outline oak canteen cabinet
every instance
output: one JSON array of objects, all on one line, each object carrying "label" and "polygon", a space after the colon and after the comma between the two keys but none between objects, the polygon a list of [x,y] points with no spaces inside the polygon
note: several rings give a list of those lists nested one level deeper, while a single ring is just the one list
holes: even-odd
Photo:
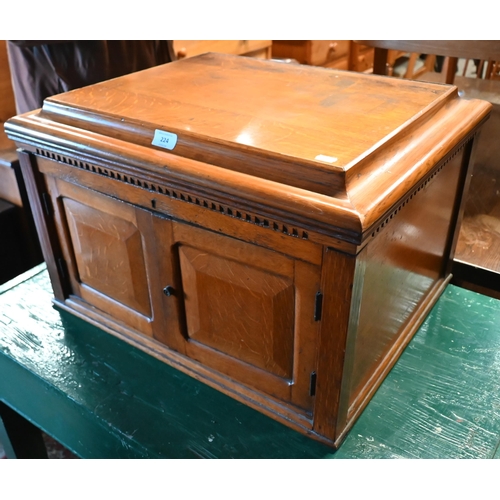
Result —
[{"label": "oak canteen cabinet", "polygon": [[490,103],[459,98],[456,87],[218,54],[207,53],[48,98],[42,109],[12,118],[6,125],[8,136],[16,142],[54,292],[56,304],[250,406],[312,437],[337,447],[450,279],[450,264],[470,174],[468,167],[476,135],[490,111]]}]

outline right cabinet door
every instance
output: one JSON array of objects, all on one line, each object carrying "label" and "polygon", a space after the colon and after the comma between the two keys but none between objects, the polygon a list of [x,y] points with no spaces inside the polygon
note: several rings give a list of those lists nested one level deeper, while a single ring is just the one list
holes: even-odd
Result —
[{"label": "right cabinet door", "polygon": [[320,267],[234,238],[177,222],[167,223],[158,217],[155,222],[164,262],[158,267],[167,266],[174,283],[165,283],[166,292],[164,300],[178,301],[181,329],[166,329],[162,342],[193,360],[247,386],[308,411],[312,410],[312,397],[310,393],[310,383],[315,364],[319,321],[315,321],[315,303],[320,284]]}]

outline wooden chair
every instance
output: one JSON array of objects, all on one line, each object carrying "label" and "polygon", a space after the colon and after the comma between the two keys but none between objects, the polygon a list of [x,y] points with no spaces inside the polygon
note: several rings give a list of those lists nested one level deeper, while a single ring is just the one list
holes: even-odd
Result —
[{"label": "wooden chair", "polygon": [[[487,100],[493,104],[493,109],[490,119],[483,127],[475,152],[473,174],[465,204],[464,216],[458,240],[453,267],[454,283],[500,298],[500,255],[498,251],[500,244],[500,140],[500,83],[498,73],[500,57],[500,41],[416,41],[387,40],[369,41],[357,41],[374,48],[374,74],[388,75],[388,53],[392,50],[399,50],[417,54],[427,54],[445,56],[447,60],[441,74],[431,71],[413,78],[456,85],[464,98],[475,98]],[[457,75],[457,63],[460,58],[468,60],[472,59],[483,61],[487,72],[479,71],[479,76],[484,78],[468,78],[462,75]]]},{"label": "wooden chair", "polygon": [[486,72],[485,79],[489,79],[498,80],[500,79],[500,61],[488,61],[487,71]]},{"label": "wooden chair", "polygon": [[477,41],[417,40],[356,40],[356,42],[373,47],[375,48],[373,73],[383,75],[387,74],[387,59],[389,50],[398,50],[411,53],[437,55],[448,57],[449,61],[445,75],[445,83],[453,84],[455,79],[457,64],[459,58],[470,59],[476,59],[488,61],[500,61],[500,41],[483,40]]}]

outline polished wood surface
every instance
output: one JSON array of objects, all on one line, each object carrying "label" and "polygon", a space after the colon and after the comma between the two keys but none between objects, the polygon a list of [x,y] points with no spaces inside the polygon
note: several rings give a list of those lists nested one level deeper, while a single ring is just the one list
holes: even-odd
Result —
[{"label": "polished wood surface", "polygon": [[[206,142],[214,149],[213,156],[224,147],[255,155],[262,151],[279,163],[268,168],[270,177],[280,166],[283,170],[292,162],[297,176],[297,164],[312,175],[337,178],[354,166],[360,156],[388,135],[387,131],[407,127],[427,106],[439,108],[444,100],[453,98],[453,91],[443,86],[423,85],[394,82],[394,93],[379,93],[379,82],[354,73],[341,76],[324,70],[292,66],[286,68],[248,59],[243,65],[229,56],[218,57],[214,54],[204,58],[186,59],[183,66],[171,65],[156,70],[141,86],[141,92],[128,99],[126,107],[129,118],[121,126],[123,139],[146,145],[147,138],[140,136],[148,129],[160,128],[179,134],[174,154],[189,157],[195,155],[191,147]],[[119,122],[125,96],[143,80],[143,75],[136,73],[124,78],[48,99],[42,115],[56,113],[60,122],[72,125],[84,120],[92,130],[102,126],[97,120],[98,115]],[[230,84],[231,92],[220,93],[219,86]],[[331,162],[315,159],[319,154],[336,159]],[[366,130],[364,135],[357,134],[358,127]],[[331,110],[335,110],[336,120],[331,119]],[[315,88],[312,93],[304,92],[308,88]],[[66,109],[70,101],[74,109]],[[268,78],[271,67],[273,79]],[[141,122],[141,130],[134,129]],[[238,168],[234,164],[224,168]]]},{"label": "polished wood surface", "polygon": [[[449,280],[449,265],[456,243],[456,226],[463,213],[463,193],[469,183],[468,166],[474,138],[491,107],[487,102],[462,100],[454,87],[408,81],[209,53],[50,98],[40,110],[9,120],[7,134],[23,149],[21,158],[58,305],[210,385],[316,439],[338,446]],[[176,145],[170,151],[151,143],[156,129],[178,136]]]},{"label": "polished wood surface", "polygon": [[[461,175],[461,165],[464,160],[463,151],[451,160],[445,169],[438,173],[433,181],[414,194],[405,207],[405,217],[393,219],[391,231],[385,231],[359,254],[359,264],[363,269],[363,282],[358,323],[350,378],[351,382],[351,395],[350,406],[353,412],[357,405],[355,399],[363,398],[370,385],[369,380],[377,370],[383,370],[390,349],[400,350],[409,339],[399,338],[399,333],[412,319],[416,305],[426,298],[444,273],[442,256],[449,253],[454,233],[452,223],[457,217],[457,193],[462,192],[464,179]],[[413,230],[420,227],[418,233]]]},{"label": "polished wood surface", "polygon": [[[72,141],[74,127],[84,126],[90,132],[86,138],[89,149],[100,148],[99,134],[107,129],[117,130],[108,141],[107,151],[119,150],[125,141],[131,144],[135,155],[143,156],[146,152],[162,171],[165,156],[170,160],[168,172],[185,179],[188,169],[197,177],[204,177],[209,190],[217,182],[225,192],[229,183],[234,185],[234,195],[238,196],[247,183],[242,184],[240,175],[231,175],[230,171],[253,175],[262,195],[281,189],[269,180],[285,186],[278,203],[279,208],[299,202],[298,213],[304,215],[302,189],[327,195],[327,198],[314,197],[309,205],[315,219],[324,213],[327,223],[340,215],[344,228],[351,225],[352,206],[346,201],[346,192],[363,191],[367,182],[372,186],[375,175],[400,198],[405,188],[399,181],[399,175],[379,175],[388,148],[402,150],[403,156],[416,154],[411,145],[424,140],[429,154],[421,168],[428,168],[449,144],[444,145],[453,135],[446,132],[445,127],[453,127],[462,139],[468,126],[487,114],[487,106],[457,99],[456,90],[438,85],[383,80],[388,92],[379,93],[380,82],[367,75],[338,73],[317,68],[287,66],[265,61],[235,59],[230,56],[210,55],[200,58],[192,58],[159,68],[153,68],[146,80],[138,73],[48,99],[42,111],[16,120],[20,125],[25,119],[43,131],[47,119],[57,115],[54,134]],[[170,131],[179,137],[172,155],[157,148],[151,151],[150,144],[155,128]],[[190,159],[217,165],[223,168],[215,178]],[[196,90],[202,86],[206,93],[220,97],[217,106]],[[419,122],[427,122],[433,134],[413,130]],[[132,91],[124,107],[123,98],[140,84],[141,92]],[[230,84],[231,92],[221,93],[217,88]],[[166,96],[164,83],[167,79],[172,89]],[[451,121],[447,107],[457,107]],[[377,165],[369,177],[367,164]],[[334,203],[336,215],[327,212]],[[126,111],[128,120],[119,118]]]}]

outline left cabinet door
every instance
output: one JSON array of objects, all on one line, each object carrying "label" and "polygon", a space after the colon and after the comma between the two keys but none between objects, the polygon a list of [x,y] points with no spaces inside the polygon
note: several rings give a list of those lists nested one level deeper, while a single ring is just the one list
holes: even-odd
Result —
[{"label": "left cabinet door", "polygon": [[[97,192],[48,176],[48,186],[53,205],[57,228],[67,266],[73,294],[70,298],[78,306],[86,308],[90,314],[105,315],[142,334],[153,338],[168,311],[164,311],[161,301],[160,281],[156,267],[157,260],[155,239],[153,235],[152,213]],[[171,224],[169,220],[164,220],[163,229],[168,232]],[[171,327],[176,324],[174,317],[169,323]]]}]

